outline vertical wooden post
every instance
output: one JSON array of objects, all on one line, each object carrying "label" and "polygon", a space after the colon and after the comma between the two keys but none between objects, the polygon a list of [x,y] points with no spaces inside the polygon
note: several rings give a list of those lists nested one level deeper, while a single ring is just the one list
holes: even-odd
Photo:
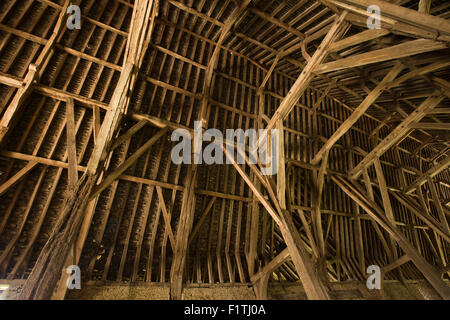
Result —
[{"label": "vertical wooden post", "polygon": [[66,131],[67,141],[68,157],[69,165],[68,172],[69,190],[73,190],[75,188],[78,178],[77,161],[76,138],[75,127],[75,123],[74,104],[73,99],[69,99],[66,103]]},{"label": "vertical wooden post", "polygon": [[279,158],[278,162],[277,179],[277,196],[282,210],[286,210],[286,174],[285,161],[284,138],[284,133],[283,120],[279,119],[277,123],[278,135],[279,139],[278,140],[278,150]]},{"label": "vertical wooden post", "polygon": [[[80,230],[85,215],[85,211],[92,190],[102,169],[102,165],[108,156],[114,134],[119,125],[129,100],[129,91],[134,88],[133,75],[141,65],[144,52],[147,48],[145,42],[149,40],[155,22],[156,12],[153,0],[140,0],[135,3],[133,13],[125,55],[124,64],[119,80],[110,103],[109,108],[101,127],[96,144],[89,160],[86,173],[79,179],[77,185],[66,197],[58,222],[43,249],[30,275],[25,283],[21,293],[16,298],[20,300],[50,299],[56,287],[69,252]],[[150,23],[150,14],[153,15]]]}]

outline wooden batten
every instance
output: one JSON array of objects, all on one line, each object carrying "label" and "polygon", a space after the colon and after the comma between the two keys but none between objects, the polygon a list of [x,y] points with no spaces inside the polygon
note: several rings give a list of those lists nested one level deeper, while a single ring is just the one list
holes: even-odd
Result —
[{"label": "wooden batten", "polygon": [[[401,298],[450,298],[450,219],[450,81],[450,5],[444,1],[328,0],[274,0],[192,1],[170,0],[67,1],[31,0],[25,1],[3,0],[0,21],[0,283],[23,287],[14,300],[75,299],[84,293],[68,289],[67,267],[75,265],[81,269],[82,290],[113,286],[126,288],[130,299],[145,294],[181,301],[207,289],[224,298],[291,298],[291,293],[278,288],[294,286],[305,299],[387,299],[392,282],[404,286]],[[367,290],[368,267],[375,265],[381,269],[381,291]],[[81,28],[72,29],[67,21],[78,18],[78,5]],[[414,287],[420,284],[426,286],[427,297]],[[379,18],[370,9],[381,9]],[[235,289],[247,295],[235,297]],[[208,153],[217,160],[210,163]],[[279,139],[274,142],[275,128]]]},{"label": "wooden batten", "polygon": [[58,270],[61,270],[81,225],[84,212],[92,189],[97,179],[101,162],[106,160],[107,151],[111,144],[113,133],[117,128],[121,119],[121,114],[125,109],[128,90],[130,89],[130,81],[136,65],[140,62],[144,49],[144,43],[150,28],[149,18],[153,7],[153,2],[141,1],[136,4],[134,15],[138,17],[133,21],[132,28],[134,28],[133,35],[140,35],[139,38],[129,38],[128,45],[128,53],[127,57],[131,60],[126,60],[121,77],[97,138],[97,143],[90,158],[85,175],[79,180],[76,186],[69,194],[65,203],[64,212],[60,217],[58,226],[48,240],[36,264],[19,297],[21,299],[49,299],[56,284],[60,277]]}]

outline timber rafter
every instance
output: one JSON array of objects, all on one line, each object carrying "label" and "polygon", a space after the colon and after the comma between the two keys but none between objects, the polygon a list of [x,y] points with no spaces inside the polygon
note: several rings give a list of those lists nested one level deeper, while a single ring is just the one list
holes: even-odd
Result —
[{"label": "timber rafter", "polygon": [[[330,0],[311,1],[251,0],[150,0],[128,1],[86,0],[80,2],[82,29],[66,30],[67,6],[79,2],[39,0],[22,1],[5,0],[0,15],[0,249],[0,279],[25,281],[20,299],[62,299],[67,295],[65,267],[75,264],[80,265],[84,281],[157,282],[169,284],[171,299],[182,299],[186,284],[252,285],[258,299],[270,298],[269,282],[275,280],[301,283],[309,299],[328,299],[336,296],[334,290],[342,282],[352,280],[365,281],[367,265],[380,265],[384,280],[414,280],[425,277],[441,297],[448,298],[449,232],[450,195],[449,82],[450,5],[438,1]],[[263,165],[250,163],[246,144],[243,164],[176,164],[171,161],[171,132],[183,128],[194,138],[194,121],[201,121],[201,129],[280,129],[278,174],[264,177],[260,171]],[[382,8],[381,29],[367,29],[367,6],[375,4]],[[223,147],[224,159],[235,159]],[[225,145],[236,146],[236,141],[224,140]]]}]

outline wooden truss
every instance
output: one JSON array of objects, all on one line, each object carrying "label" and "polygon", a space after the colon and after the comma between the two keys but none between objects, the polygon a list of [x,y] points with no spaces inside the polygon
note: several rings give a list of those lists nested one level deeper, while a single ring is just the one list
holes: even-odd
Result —
[{"label": "wooden truss", "polygon": [[[68,265],[82,265],[86,280],[145,282],[170,282],[170,299],[182,299],[185,283],[242,283],[254,286],[256,297],[267,300],[269,279],[300,281],[309,299],[331,299],[334,284],[349,279],[365,282],[367,265],[381,265],[383,276],[398,279],[424,277],[443,299],[450,299],[448,276],[450,231],[448,222],[450,200],[449,83],[450,62],[448,52],[450,38],[449,7],[420,0],[416,10],[381,0],[351,0],[295,1],[288,6],[282,1],[201,1],[197,4],[171,0],[117,0],[109,9],[103,1],[97,9],[92,0],[83,5],[83,18],[90,27],[69,35],[65,27],[70,0],[59,6],[52,1],[36,0],[37,5],[54,13],[44,34],[20,27],[21,19],[7,19],[16,6],[9,0],[5,14],[0,14],[0,31],[8,35],[0,43],[0,49],[12,44],[11,37],[19,39],[20,45],[0,73],[0,82],[5,89],[0,94],[0,196],[4,205],[0,206],[0,278],[26,278],[20,299],[65,299]],[[225,140],[221,150],[231,165],[170,164],[171,132],[183,128],[194,138],[194,121],[200,121],[202,133],[209,128],[278,129],[281,133],[277,173],[275,177],[261,175],[262,164],[251,163],[248,150],[240,152],[246,163],[237,163],[226,146],[237,146],[235,141]],[[383,12],[380,29],[366,30],[367,6],[376,4]],[[27,43],[31,43],[33,53],[19,72],[13,72],[15,59]],[[201,150],[194,150],[193,160],[201,159]],[[259,143],[269,138],[262,134]]]}]

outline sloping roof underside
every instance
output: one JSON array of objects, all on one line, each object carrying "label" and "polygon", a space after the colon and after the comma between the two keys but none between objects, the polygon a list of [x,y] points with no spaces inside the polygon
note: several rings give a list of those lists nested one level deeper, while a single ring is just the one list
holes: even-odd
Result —
[{"label": "sloping roof underside", "polygon": [[[28,276],[57,219],[67,187],[66,103],[55,98],[55,91],[75,98],[76,144],[79,174],[84,171],[94,146],[95,112],[103,116],[119,79],[133,8],[127,1],[87,0],[81,2],[82,26],[80,30],[65,30],[35,89],[26,101],[19,121],[0,150],[0,186],[26,167],[35,162],[24,178],[7,189],[0,197],[0,278],[23,279]],[[97,198],[89,208],[94,214],[79,263],[85,280],[137,281],[168,282],[173,250],[157,188],[161,188],[173,232],[177,232],[187,166],[173,164],[169,156],[173,146],[168,133],[156,143]],[[319,33],[332,24],[337,15],[319,1],[277,0],[252,2],[225,40],[214,75],[208,111],[208,128],[254,128],[258,113],[257,90],[278,53],[300,43],[300,35],[318,37],[306,45],[311,56],[325,35]],[[206,69],[223,25],[236,4],[230,0],[160,0],[159,14],[129,106],[130,114],[145,114],[192,128],[200,109]],[[250,282],[247,263],[251,229],[252,191],[231,165],[201,165],[197,183],[194,229],[201,220],[198,231],[191,240],[186,261],[186,282]],[[393,60],[329,73],[316,77],[284,122],[286,159],[297,165],[288,182],[294,190],[292,202],[295,210],[303,209],[308,221],[311,215],[311,171],[306,166],[320,147],[395,64]],[[327,175],[323,193],[322,215],[331,275],[337,280],[364,279],[359,264],[355,226],[356,214],[360,214],[365,263],[385,266],[389,260],[372,222],[364,211],[354,204]],[[373,148],[373,143],[382,141],[404,118],[398,108],[408,115],[436,89],[427,77],[415,76],[397,87],[385,91],[369,109],[330,151],[328,169],[345,174]],[[21,81],[51,35],[64,0],[1,0],[0,7],[0,74]],[[412,130],[408,136],[381,157],[387,185],[394,190],[402,189],[449,154],[449,130]],[[448,258],[448,243],[433,232],[395,198],[391,197],[397,226],[429,262],[440,266],[442,254]],[[306,61],[300,48],[279,61],[265,88],[265,113],[270,118],[301,72]],[[263,266],[286,247],[269,214],[261,208],[258,222],[257,267]],[[112,171],[160,129],[148,125],[116,149],[110,158],[107,171]],[[342,57],[383,48],[409,40],[406,36],[390,34],[338,52]],[[404,63],[415,69],[450,57],[447,49],[404,58]],[[432,178],[441,202],[448,215],[450,197],[450,182],[448,168]],[[314,137],[309,110],[333,81],[337,81],[318,108],[318,132]],[[18,89],[3,82],[0,86],[0,117]],[[293,281],[298,279],[294,266],[289,260],[277,270],[278,279]],[[431,14],[448,18],[450,9],[447,1],[432,1]],[[404,278],[415,279],[423,277],[409,261],[399,269]],[[436,113],[424,117],[423,122],[449,123],[449,113]],[[431,214],[440,219],[426,184],[423,189]],[[436,71],[431,75],[444,79],[450,79],[450,66]],[[122,122],[121,133],[125,132],[136,123],[129,117]],[[347,32],[346,37],[365,30],[353,24]],[[417,1],[400,1],[404,7],[417,8]],[[438,108],[450,108],[450,99],[445,98]],[[399,272],[389,272],[387,278],[399,278]],[[375,170],[371,168],[368,175],[376,182]],[[300,215],[294,215],[294,220],[301,229]],[[264,13],[280,22],[276,24],[265,18]],[[381,199],[375,186],[375,198]],[[203,215],[211,202],[211,210]]]}]

